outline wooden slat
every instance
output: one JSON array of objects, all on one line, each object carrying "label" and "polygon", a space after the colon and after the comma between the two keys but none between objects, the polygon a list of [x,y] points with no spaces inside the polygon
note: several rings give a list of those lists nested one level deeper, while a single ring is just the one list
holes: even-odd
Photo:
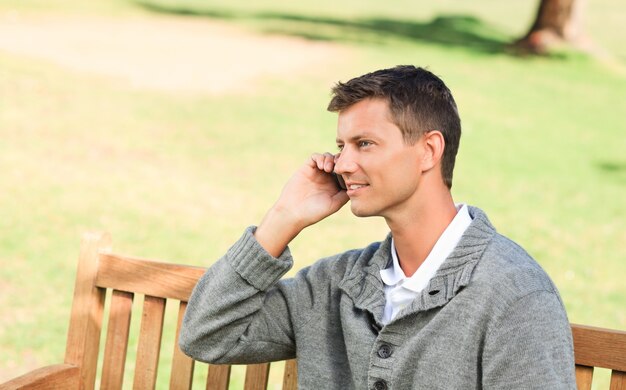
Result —
[{"label": "wooden slat", "polygon": [[576,365],[576,370],[575,372],[576,376],[577,390],[591,390],[594,368],[592,367],[584,366],[580,365]]},{"label": "wooden slat", "polygon": [[79,367],[83,390],[93,390],[95,383],[103,310],[105,298],[105,290],[96,287],[95,282],[97,272],[99,253],[103,251],[110,251],[111,239],[108,234],[94,233],[87,233],[82,237],[76,279],[66,347],[65,363]]},{"label": "wooden slat", "polygon": [[205,273],[205,268],[166,263],[111,254],[103,254],[100,258],[100,263],[96,282],[97,286],[144,294],[149,296],[188,301],[190,295],[199,278]]},{"label": "wooden slat", "polygon": [[626,372],[614,370],[611,375],[610,390],[626,390]]},{"label": "wooden slat", "polygon": [[231,369],[231,365],[209,365],[207,381],[206,390],[227,390],[229,385]]},{"label": "wooden slat", "polygon": [[266,390],[268,381],[270,365],[269,363],[262,363],[260,364],[251,364],[247,366],[244,386],[244,390]]},{"label": "wooden slat", "polygon": [[145,296],[136,359],[134,383],[134,389],[144,390],[145,389],[154,389],[156,382],[157,371],[161,342],[165,305],[165,299],[149,296]]},{"label": "wooden slat", "polygon": [[613,370],[626,371],[626,332],[622,331],[605,329],[580,325],[572,325],[572,331],[576,364],[588,366],[607,368]]},{"label": "wooden slat", "polygon": [[40,390],[75,389],[79,389],[80,377],[80,371],[78,367],[70,364],[58,364],[39,368],[7,382],[0,384],[0,390],[13,390],[17,389]]},{"label": "wooden slat", "polygon": [[134,294],[126,292],[114,290],[112,294],[106,343],[105,345],[102,378],[100,389],[105,390],[109,389],[113,390],[122,388],[128,341],[133,299]]},{"label": "wooden slat", "polygon": [[285,366],[283,378],[283,390],[297,390],[297,362],[294,358],[290,360],[286,361]]},{"label": "wooden slat", "polygon": [[179,307],[178,320],[174,347],[172,367],[170,379],[170,390],[190,390],[192,385],[194,366],[194,360],[183,353],[178,346],[178,340],[184,314],[187,306],[187,302],[181,301]]}]

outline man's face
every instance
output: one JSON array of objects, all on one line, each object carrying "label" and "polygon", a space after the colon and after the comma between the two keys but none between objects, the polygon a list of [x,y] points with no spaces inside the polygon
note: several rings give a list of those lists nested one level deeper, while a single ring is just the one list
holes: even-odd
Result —
[{"label": "man's face", "polygon": [[413,145],[405,144],[400,129],[392,122],[387,102],[380,99],[368,99],[359,102],[339,113],[337,135],[337,142],[340,152],[336,160],[335,171],[343,176],[348,188],[347,193],[351,201],[351,210],[357,216],[381,216],[390,218],[399,213],[410,212],[411,208],[416,206],[418,185],[421,174],[420,163],[423,153],[422,141],[418,141]]}]

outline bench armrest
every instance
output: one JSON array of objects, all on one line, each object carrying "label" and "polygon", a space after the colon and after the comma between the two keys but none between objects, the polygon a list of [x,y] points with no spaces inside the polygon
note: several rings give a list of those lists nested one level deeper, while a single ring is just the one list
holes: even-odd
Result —
[{"label": "bench armrest", "polygon": [[68,364],[57,364],[36,369],[19,377],[15,378],[4,383],[0,384],[0,390],[15,390],[19,389],[23,390],[74,389],[78,389],[80,381],[79,372],[79,367]]}]

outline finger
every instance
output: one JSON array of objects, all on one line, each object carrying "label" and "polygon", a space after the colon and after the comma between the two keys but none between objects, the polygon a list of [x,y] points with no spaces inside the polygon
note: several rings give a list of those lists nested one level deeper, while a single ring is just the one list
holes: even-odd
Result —
[{"label": "finger", "polygon": [[324,155],[323,155],[319,153],[315,153],[311,155],[311,160],[313,163],[312,167],[316,167],[320,170],[324,170]]},{"label": "finger", "polygon": [[334,155],[331,155],[333,154],[326,152],[328,153],[324,153],[324,163],[323,170],[329,173],[333,172],[334,166]]}]

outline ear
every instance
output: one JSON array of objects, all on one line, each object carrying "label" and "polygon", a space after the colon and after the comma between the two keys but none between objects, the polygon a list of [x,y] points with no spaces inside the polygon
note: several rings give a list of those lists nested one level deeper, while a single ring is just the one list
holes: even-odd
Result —
[{"label": "ear", "polygon": [[427,132],[423,135],[422,142],[424,152],[421,163],[422,171],[427,171],[438,165],[442,157],[445,146],[445,141],[442,133],[437,130]]}]

